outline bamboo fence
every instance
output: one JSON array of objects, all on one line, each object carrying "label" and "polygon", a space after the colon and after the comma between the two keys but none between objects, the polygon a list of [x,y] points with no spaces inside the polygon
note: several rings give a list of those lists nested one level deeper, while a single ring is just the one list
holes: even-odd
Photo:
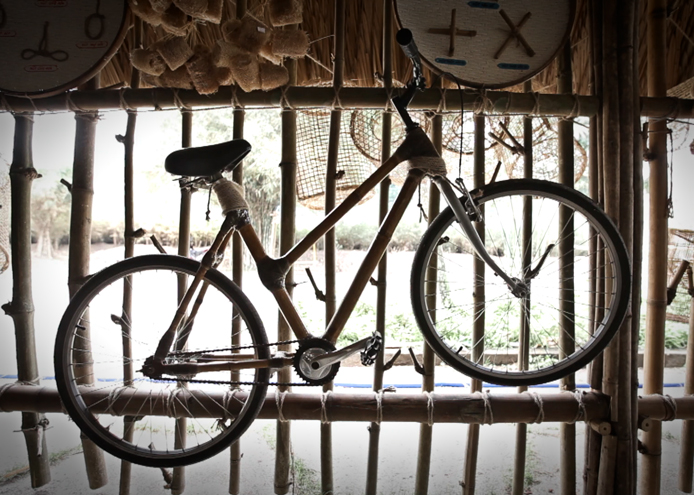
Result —
[{"label": "bamboo fence", "polygon": [[[527,434],[525,426],[538,420],[561,423],[560,467],[562,495],[576,493],[576,420],[586,420],[584,487],[585,494],[631,494],[639,488],[650,495],[660,494],[661,421],[684,420],[680,489],[691,492],[694,443],[693,355],[688,355],[686,397],[663,397],[663,343],[667,248],[667,119],[694,118],[694,100],[667,97],[666,62],[674,56],[666,50],[666,26],[682,16],[668,16],[667,0],[644,0],[648,37],[640,36],[640,5],[628,0],[612,2],[578,2],[584,14],[574,30],[587,36],[587,56],[577,56],[576,45],[567,44],[557,60],[555,94],[535,92],[528,82],[523,91],[458,91],[434,86],[420,94],[410,108],[433,111],[432,141],[441,150],[441,111],[462,110],[475,111],[475,187],[485,184],[485,114],[521,114],[524,118],[525,177],[532,177],[532,116],[559,115],[559,181],[573,185],[573,117],[590,117],[590,193],[616,222],[633,256],[635,289],[640,287],[643,211],[639,117],[649,117],[648,154],[650,165],[650,250],[644,397],[636,395],[636,359],[640,304],[638,290],[632,297],[632,311],[603,357],[593,361],[590,374],[591,392],[553,394],[538,402],[534,394],[520,388],[517,394],[493,396],[482,392],[482,384],[474,380],[470,394],[436,394],[433,383],[434,355],[425,347],[422,394],[383,394],[384,355],[378,354],[372,394],[333,394],[328,384],[322,394],[286,393],[280,407],[273,396],[266,398],[259,419],[277,419],[274,491],[284,495],[291,487],[291,420],[321,420],[321,492],[333,493],[331,422],[362,421],[370,423],[366,494],[377,494],[380,426],[383,421],[421,423],[414,493],[427,494],[434,423],[469,423],[462,494],[474,495],[481,424],[517,423],[512,494],[523,494]],[[332,87],[298,87],[297,64],[306,73],[305,63],[288,62],[290,84],[278,90],[245,92],[225,86],[213,95],[200,95],[191,90],[139,87],[138,72],[132,72],[130,89],[84,89],[42,99],[0,95],[0,110],[15,113],[15,153],[12,166],[12,223],[13,301],[4,308],[14,319],[17,338],[19,382],[0,388],[0,411],[22,411],[22,427],[27,443],[33,487],[41,486],[50,481],[42,413],[64,411],[55,390],[39,386],[34,346],[30,246],[26,228],[32,180],[37,177],[31,159],[32,113],[73,111],[78,118],[72,197],[70,293],[89,275],[89,227],[95,117],[97,111],[116,109],[128,111],[128,128],[122,141],[125,146],[125,221],[126,257],[131,256],[138,232],[134,227],[132,189],[133,147],[137,109],[181,109],[184,147],[189,146],[193,109],[233,107],[235,139],[243,137],[244,111],[256,108],[282,108],[282,180],[280,252],[285,253],[294,245],[296,205],[296,110],[302,108],[331,108],[330,145],[326,169],[325,212],[334,209],[340,122],[343,108],[383,108],[382,158],[390,156],[391,115],[388,104],[395,72],[402,71],[402,59],[392,57],[392,3],[383,2],[383,87],[344,87],[345,61],[358,58],[344,31],[359,13],[354,3],[337,0],[329,18],[319,16],[307,22],[329,22],[334,26]],[[103,413],[118,411],[127,424],[147,397],[127,392],[114,399],[91,392],[94,401],[102,400]],[[333,230],[326,235],[326,323],[335,315],[335,239]],[[90,488],[106,485],[102,454],[84,442]],[[179,255],[188,255],[191,189],[181,189]],[[387,257],[378,264],[377,328],[384,335]],[[239,440],[231,446],[229,493],[240,493],[241,452]],[[213,394],[196,397],[201,414],[214,414],[222,399]],[[233,280],[241,286],[243,264],[241,242],[234,238]],[[647,47],[648,97],[641,97],[637,74],[644,72],[638,53]],[[185,470],[176,468],[171,485],[172,494],[185,491]],[[130,464],[122,462],[120,494],[130,493]],[[380,219],[385,218],[389,187],[387,178],[380,186]],[[637,481],[637,425],[643,432],[641,474]],[[378,54],[378,39],[367,31],[359,42]],[[439,209],[437,191],[430,189],[429,219],[433,219]],[[291,338],[286,321],[278,314],[278,341]],[[241,18],[247,9],[246,0],[236,0],[236,15]],[[562,383],[564,390],[574,391],[575,379],[567,376]],[[577,86],[589,80],[590,95],[579,94]],[[294,275],[290,270],[284,282],[291,296]],[[329,39],[312,48],[319,59]],[[571,301],[573,288],[565,285],[562,300]],[[243,183],[243,167],[234,170],[234,180]],[[290,382],[289,370],[280,371],[279,382]],[[484,290],[477,290],[477,306],[484,306]],[[475,265],[478,281],[485,269],[478,261]],[[130,295],[124,292],[124,312],[128,309]],[[577,79],[573,68],[591,76]],[[527,349],[519,349],[519,359],[527,358]],[[590,262],[600,267],[600,259],[594,254]],[[139,46],[137,33],[128,43]],[[153,414],[167,414],[162,407]]]}]

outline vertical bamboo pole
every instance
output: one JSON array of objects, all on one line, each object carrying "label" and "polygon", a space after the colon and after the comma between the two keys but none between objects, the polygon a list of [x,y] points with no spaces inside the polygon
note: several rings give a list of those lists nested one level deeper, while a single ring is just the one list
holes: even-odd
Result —
[{"label": "vertical bamboo pole", "polygon": [[[686,420],[682,422],[681,449],[679,463],[679,490],[686,493],[692,493],[692,483],[694,463],[694,420]],[[687,348],[684,396],[690,396],[694,394],[694,297],[690,302],[689,331]],[[691,265],[687,269],[687,274],[689,285],[689,295],[694,296],[694,284]]]},{"label": "vertical bamboo pole", "polygon": [[[383,254],[378,266],[378,276],[376,318],[376,330],[383,336],[383,344],[374,366],[373,392],[378,393],[383,393],[384,356],[386,340],[385,329],[387,282],[387,253]],[[393,14],[392,2],[384,2],[382,53],[383,61],[383,81],[384,87],[388,92],[392,87],[392,34]],[[380,423],[372,422],[369,427],[369,441],[367,467],[367,474],[365,495],[376,495],[378,484],[378,463],[379,457]],[[381,155],[381,163],[383,163],[390,157],[391,147],[392,112],[385,111],[382,116]],[[390,184],[390,180],[387,176],[381,183],[379,187],[379,225],[383,222],[388,211],[388,203]]]},{"label": "vertical bamboo pole", "polygon": [[[189,187],[180,187],[181,196],[179,216],[178,256],[188,257],[190,250],[190,210],[193,190]],[[186,148],[192,146],[192,112],[184,109],[181,113],[182,121],[182,131],[181,135],[182,147]],[[173,495],[181,495],[185,489],[185,466],[174,467],[171,485],[171,491]],[[175,426],[174,447],[180,449],[186,447],[187,418],[177,418]],[[187,287],[187,275],[178,273],[178,301],[183,300]],[[184,350],[178,340],[176,344],[176,350]]]},{"label": "vertical bamboo pole", "polygon": [[[666,303],[668,239],[667,186],[667,122],[661,119],[652,119],[649,123],[651,132],[649,138],[649,148],[651,156],[649,182],[650,195],[649,214],[649,274],[646,321],[646,339],[644,359],[644,394],[663,394],[664,342],[664,334]],[[665,96],[667,91],[665,62],[666,56],[666,27],[668,2],[664,0],[648,0],[647,9],[648,77],[648,92],[650,97]],[[660,493],[661,447],[662,422],[653,420],[651,429],[643,434],[642,476],[640,482],[641,492],[656,495]]]},{"label": "vertical bamboo pole", "polygon": [[[124,137],[116,137],[123,143],[125,152],[124,177],[124,220],[125,232],[124,237],[125,251],[124,255],[126,259],[134,256],[134,246],[136,241],[134,223],[134,147],[137,118],[137,111],[127,110],[127,116],[126,133]],[[132,323],[132,292],[133,288],[129,276],[123,286],[123,301],[121,323],[124,362],[123,362],[125,385],[131,385],[134,374],[131,352],[130,330]],[[121,463],[121,470],[119,484],[119,495],[129,495],[130,491],[132,465],[124,459]],[[124,425],[124,440],[129,441],[133,439],[136,418],[129,416],[123,417]],[[138,19],[134,23],[134,46],[139,48],[142,44],[142,21]],[[140,78],[139,71],[133,67],[130,84],[133,89],[140,88]]]},{"label": "vertical bamboo pole", "polygon": [[[638,388],[639,384],[638,369],[638,356],[641,320],[642,270],[643,228],[643,142],[641,138],[640,105],[641,97],[639,65],[639,31],[641,7],[640,0],[636,5],[634,17],[632,64],[634,90],[633,95],[634,120],[633,124],[635,137],[633,141],[633,226],[632,285],[631,320],[632,324],[631,373],[631,401],[632,421],[638,420]],[[632,449],[630,463],[635,466],[633,478],[635,487],[638,470],[637,457],[637,449]],[[634,433],[633,441],[638,445],[638,433]]]},{"label": "vertical bamboo pole", "polygon": [[[514,468],[512,482],[512,495],[524,495],[524,489],[527,443],[527,423],[518,423],[516,427],[516,440],[514,456]],[[521,336],[518,354],[519,370],[527,369],[529,365],[529,340],[530,302],[527,298],[521,308],[520,321]],[[532,252],[531,248],[532,228],[532,198],[528,197],[524,199],[523,213],[522,240],[523,249],[522,253],[523,265],[524,270],[528,269],[531,265]],[[531,116],[523,117],[524,178],[532,180],[533,174],[533,120]],[[532,79],[524,83],[524,92],[532,92]],[[526,386],[518,387],[518,393],[522,393],[528,390]]]},{"label": "vertical bamboo pole", "polygon": [[[280,243],[280,255],[284,254],[293,246],[295,238],[296,192],[296,171],[297,161],[296,138],[296,111],[290,108],[283,108],[282,113],[282,150],[281,175],[281,194]],[[289,473],[291,462],[291,434],[290,423],[277,421],[277,435],[274,490],[277,495],[285,495],[290,488]],[[280,312],[278,316],[278,340],[288,340],[291,336],[291,331]],[[289,72],[289,86],[296,85],[296,61],[290,61],[287,65]],[[289,270],[285,279],[286,290],[292,296],[294,285],[293,269]],[[291,378],[291,370],[283,367],[278,374],[278,382],[288,382]],[[280,350],[291,352],[290,346],[280,346]],[[288,391],[289,387],[278,387],[283,391]]]},{"label": "vertical bamboo pole", "polygon": [[[634,156],[635,113],[634,100],[635,82],[633,78],[633,43],[635,27],[635,2],[631,0],[620,0],[618,7],[619,11],[617,28],[618,34],[619,104],[620,124],[619,131],[620,151],[619,168],[620,180],[619,184],[620,214],[619,219],[620,231],[630,254],[633,250]],[[637,411],[632,409],[632,393],[637,393],[632,388],[632,327],[631,316],[628,312],[618,334],[620,353],[618,379],[619,400],[617,406],[619,420],[616,425],[617,444],[617,458],[622,461],[616,464],[615,483],[615,493],[634,493],[636,485],[636,466],[632,454],[636,449],[637,434],[636,417]],[[639,286],[632,286],[632,290],[638,290]]]},{"label": "vertical bamboo pole", "polygon": [[[325,215],[329,213],[336,207],[337,168],[340,139],[340,132],[342,113],[341,109],[334,108],[331,112],[325,187]],[[336,245],[335,228],[325,234],[324,244],[325,262],[325,319],[326,325],[332,318],[336,309]],[[333,62],[333,88],[338,92],[343,84],[345,40],[345,5],[344,0],[336,0],[335,5],[334,31],[335,35]],[[332,437],[332,426],[328,423],[321,423],[320,427],[321,437],[320,447],[321,469],[321,494],[333,494]],[[327,392],[333,389],[333,382],[323,385],[323,391]]]},{"label": "vertical bamboo pole", "polygon": [[[230,466],[229,493],[232,495],[238,495],[240,491],[241,452],[240,439],[238,439],[230,446]],[[235,232],[232,242],[232,277],[237,286],[242,287],[243,279],[243,242],[238,232]],[[241,108],[235,108],[233,111],[233,139],[242,139],[244,134],[245,111]],[[237,313],[236,308],[234,310],[234,318],[232,322],[232,347],[241,345],[241,319],[236,317]],[[239,184],[243,184],[243,165],[242,163],[234,170],[233,181]],[[231,381],[237,381],[240,377],[238,372],[231,372]]]},{"label": "vertical bamboo pole", "polygon": [[[473,328],[473,342],[472,357],[474,361],[480,360],[484,352],[483,340],[485,316],[484,312],[485,308],[485,264],[479,257],[475,256],[473,264],[474,304],[476,317]],[[463,482],[463,495],[474,495],[476,480],[475,481],[479,439],[479,424],[469,424]],[[474,117],[474,188],[483,186],[485,181],[485,115],[477,113]],[[471,393],[482,391],[482,381],[473,379],[471,383]],[[483,222],[476,222],[475,227],[481,240],[485,241],[485,235]],[[483,205],[481,209],[484,214]]]},{"label": "vertical bamboo pole", "polygon": [[[572,354],[575,349],[575,328],[573,316],[575,312],[574,289],[574,224],[573,213],[569,208],[561,206],[559,212],[559,232],[565,232],[559,243],[559,263],[560,291],[559,318],[561,331],[560,338],[560,358]],[[566,495],[576,495],[576,424],[560,423],[560,464],[561,494]],[[558,165],[559,183],[574,188],[574,147],[573,119],[567,119],[558,121]],[[572,64],[571,57],[572,53],[571,42],[567,41],[557,59],[557,94],[573,94]],[[562,389],[573,391],[576,385],[574,373],[562,378]]]},{"label": "vertical bamboo pole", "polygon": [[[98,116],[97,112],[76,112],[75,145],[71,193],[72,204],[71,208],[68,280],[69,293],[71,298],[84,283],[90,271],[91,229],[93,191],[95,139]],[[81,433],[81,439],[87,476],[90,488],[96,489],[106,485],[108,481],[103,452],[89,439]],[[82,89],[98,89],[99,81],[98,76],[84,85]],[[84,350],[90,351],[89,340],[83,340]],[[88,381],[90,385],[94,379],[90,377]],[[83,331],[89,333],[89,327]]]},{"label": "vertical bamboo pole", "polygon": [[[425,495],[428,491],[431,456],[433,425],[420,423],[420,431],[415,486],[415,495]],[[423,361],[424,375],[422,379],[422,392],[433,392],[435,387],[435,354],[432,348],[424,341],[423,348]],[[440,193],[437,187],[430,180],[429,189],[429,198],[428,211],[429,225],[440,212]],[[437,152],[441,155],[442,149],[442,115],[437,114],[432,118],[431,139]],[[429,283],[426,288],[426,295],[428,302],[427,307],[436,307],[436,283]],[[437,257],[433,255],[428,268],[427,280],[436,280]],[[435,320],[435,313],[430,316]]]},{"label": "vertical bamboo pole", "polygon": [[[589,2],[588,11],[590,27],[591,45],[590,56],[592,71],[591,77],[592,89],[591,93],[598,96],[602,94],[602,8],[599,1]],[[589,141],[589,195],[596,201],[602,204],[602,184],[600,163],[602,155],[600,143],[602,132],[602,109],[597,115],[590,118]],[[597,490],[602,437],[586,423],[585,434],[584,470],[583,476],[584,482],[583,495],[596,495]],[[597,240],[592,238],[590,245],[590,270],[591,276],[590,285],[591,293],[596,295],[601,292],[599,281],[602,280],[598,252]],[[601,390],[603,363],[603,356],[601,353],[589,366],[588,378],[592,389]],[[591,315],[598,316],[595,312],[599,302],[593,299]],[[594,331],[595,318],[591,322],[591,331]]]},{"label": "vertical bamboo pole", "polygon": [[[31,235],[31,189],[33,180],[40,177],[33,165],[32,143],[33,131],[33,114],[15,114],[15,127],[13,157],[10,169],[11,191],[11,254],[13,283],[12,302],[1,306],[5,313],[13,319],[15,329],[18,382],[38,385],[39,380],[35,341],[34,320],[34,310],[32,290]],[[21,427],[27,448],[32,488],[37,488],[49,483],[51,479],[48,454],[44,432],[47,421],[42,414],[23,412]]]}]

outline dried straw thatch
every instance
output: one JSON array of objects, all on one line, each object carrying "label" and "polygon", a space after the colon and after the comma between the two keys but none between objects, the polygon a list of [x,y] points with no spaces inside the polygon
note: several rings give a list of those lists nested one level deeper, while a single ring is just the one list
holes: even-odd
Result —
[{"label": "dried straw thatch", "polygon": [[[379,76],[382,72],[382,33],[383,1],[354,0],[346,3],[346,19],[345,80],[356,86],[371,87],[380,85]],[[332,67],[331,57],[333,50],[334,4],[323,0],[303,0],[303,21],[298,28],[307,33],[311,42],[308,57],[298,61],[298,85],[308,85],[330,82],[333,76],[324,67]],[[668,58],[668,89],[694,77],[694,2],[683,0],[670,0],[667,34]],[[589,68],[589,25],[586,0],[577,0],[577,15],[571,38],[573,50],[574,91],[579,94],[590,93]],[[191,47],[202,43],[212,49],[218,40],[223,39],[221,25],[235,18],[235,4],[225,0],[222,8],[220,24],[199,21],[191,22],[189,17],[177,30],[182,31]],[[133,49],[131,31],[120,50],[102,72],[102,85],[111,85],[130,81],[130,53]],[[554,64],[550,64],[546,69],[535,77],[533,83],[534,90],[543,93],[556,92],[556,73]],[[645,2],[641,2],[639,63],[642,94],[645,94],[646,83],[645,76],[646,53],[645,32]],[[258,20],[271,27],[268,3],[261,0],[248,0],[248,11]],[[410,69],[408,60],[397,50],[394,59],[394,79],[405,82],[409,79]],[[144,30],[144,48],[165,37],[167,33],[163,26],[147,24]],[[165,0],[150,0],[151,6],[139,0],[139,9],[160,23],[163,14],[157,11],[169,3]]]}]

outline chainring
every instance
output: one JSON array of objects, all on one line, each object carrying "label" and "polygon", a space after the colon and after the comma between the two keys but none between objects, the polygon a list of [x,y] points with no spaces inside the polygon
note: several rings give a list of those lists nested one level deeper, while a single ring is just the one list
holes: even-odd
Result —
[{"label": "chainring", "polygon": [[299,342],[299,346],[293,358],[293,366],[298,376],[311,385],[322,385],[328,383],[333,380],[339,370],[340,362],[318,370],[313,370],[309,364],[309,360],[320,355],[336,350],[335,346],[330,342],[324,339],[314,337],[303,340]]}]

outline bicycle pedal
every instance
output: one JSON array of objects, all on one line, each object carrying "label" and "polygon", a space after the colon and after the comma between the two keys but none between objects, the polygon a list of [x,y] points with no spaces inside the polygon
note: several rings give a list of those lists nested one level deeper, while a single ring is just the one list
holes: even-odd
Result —
[{"label": "bicycle pedal", "polygon": [[374,364],[379,352],[382,348],[383,338],[379,332],[374,332],[371,338],[366,344],[365,348],[360,352],[361,361],[362,365],[366,366],[370,366]]}]

